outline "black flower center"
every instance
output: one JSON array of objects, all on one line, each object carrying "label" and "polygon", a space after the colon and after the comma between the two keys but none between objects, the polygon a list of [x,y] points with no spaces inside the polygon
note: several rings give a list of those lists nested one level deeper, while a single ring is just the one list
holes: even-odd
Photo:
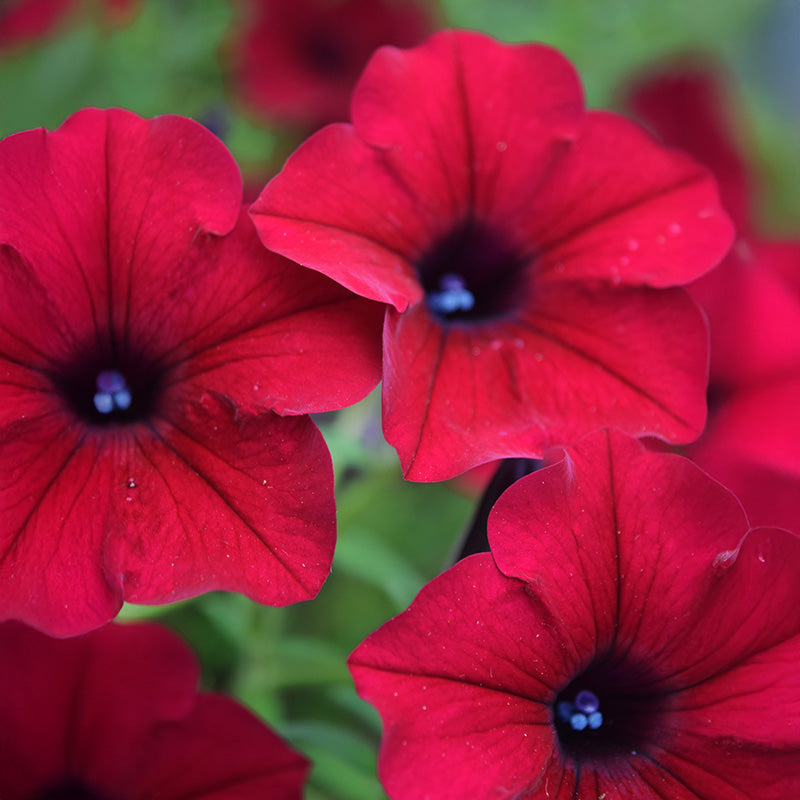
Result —
[{"label": "black flower center", "polygon": [[318,28],[309,32],[304,43],[304,52],[310,66],[318,73],[325,76],[336,75],[344,75],[351,72],[351,60],[348,56],[347,45],[338,31]]},{"label": "black flower center", "polygon": [[578,760],[597,759],[630,754],[643,748],[664,713],[664,695],[638,690],[637,686],[646,686],[641,669],[620,668],[607,672],[600,668],[592,668],[572,682],[559,693],[553,707],[554,724],[562,750],[566,755]]},{"label": "black flower center", "polygon": [[69,778],[54,785],[50,786],[38,791],[32,796],[30,800],[109,800],[105,796],[95,791],[81,780],[72,778]]},{"label": "black flower center", "polygon": [[105,356],[85,355],[75,359],[71,366],[51,378],[73,412],[82,420],[93,425],[101,425],[136,422],[148,418],[155,408],[161,385],[161,371],[155,367],[150,359],[129,358],[121,359]]},{"label": "black flower center", "polygon": [[425,299],[429,312],[441,322],[475,323],[511,316],[524,302],[525,282],[523,277],[524,269],[531,259],[521,247],[501,231],[473,219],[468,219],[458,225],[437,241],[417,262],[416,268],[425,293]]}]

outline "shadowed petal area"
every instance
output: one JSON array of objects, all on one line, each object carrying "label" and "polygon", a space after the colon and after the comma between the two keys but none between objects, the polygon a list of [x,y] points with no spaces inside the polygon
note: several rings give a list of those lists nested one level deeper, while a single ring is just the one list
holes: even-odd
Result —
[{"label": "shadowed petal area", "polygon": [[84,798],[107,800],[146,798],[214,800],[229,797],[300,800],[308,764],[252,714],[221,695],[197,694],[198,668],[191,653],[175,635],[155,625],[109,625],[80,637],[55,640],[13,621],[0,625],[0,718],[0,793],[9,800]]},{"label": "shadowed petal area", "polygon": [[[414,49],[382,48],[373,56],[353,94],[352,123],[329,126],[303,143],[250,209],[264,245],[328,276],[365,297],[390,304],[384,328],[384,429],[410,480],[442,480],[497,457],[540,457],[547,446],[568,442],[604,424],[682,444],[698,437],[703,425],[708,343],[704,324],[679,287],[709,270],[722,259],[734,235],[710,172],[679,152],[661,147],[639,127],[615,114],[584,111],[581,87],[572,66],[557,52],[540,44],[507,45],[475,32],[444,30]],[[659,298],[643,289],[664,291]]]},{"label": "shadowed petal area", "polygon": [[731,96],[726,92],[727,76],[721,73],[719,67],[698,59],[681,58],[680,62],[657,69],[652,74],[641,77],[628,89],[626,101],[632,111],[666,142],[691,154],[699,161],[711,168],[717,178],[725,206],[740,231],[749,227],[752,190],[750,170],[743,157],[736,137],[746,130],[746,123]]},{"label": "shadowed petal area", "polygon": [[246,0],[230,51],[236,87],[253,110],[282,123],[311,127],[346,119],[352,90],[364,65],[377,47],[390,43],[409,47],[421,40],[433,25],[429,7],[416,0],[344,0],[334,3],[323,0],[299,0],[290,4],[280,0]]},{"label": "shadowed petal area", "polygon": [[558,461],[515,482],[496,503],[487,523],[492,554],[469,556],[425,587],[408,609],[365,640],[349,658],[358,692],[379,709],[385,726],[378,771],[390,796],[402,800],[432,797],[564,798],[606,796],[626,800],[678,798],[682,800],[779,800],[798,785],[800,732],[795,723],[800,687],[795,664],[800,653],[800,620],[792,611],[800,598],[796,577],[800,559],[800,538],[784,530],[751,529],[736,498],[684,457],[647,452],[640,442],[615,431],[598,431],[564,452]]},{"label": "shadowed petal area", "polygon": [[310,765],[304,757],[292,750],[260,720],[244,708],[219,695],[200,694],[193,710],[185,719],[160,731],[142,764],[141,773],[131,777],[131,784],[142,798],[157,796],[181,798],[190,797],[200,800],[225,800],[234,797],[238,800],[299,800],[303,795],[302,787]]},{"label": "shadowed petal area", "polygon": [[[477,462],[512,455],[521,456],[576,439],[585,427],[597,427],[606,419],[634,434],[648,428],[668,440],[691,440],[704,423],[705,409],[702,399],[707,373],[707,355],[695,345],[706,333],[701,313],[685,292],[675,289],[658,291],[644,288],[587,287],[578,283],[542,285],[531,310],[518,313],[519,318],[475,327],[464,325],[439,326],[421,305],[403,314],[388,312],[384,335],[384,434],[401,455],[406,478],[413,480],[438,480],[451,477]],[[641,420],[638,427],[629,425],[632,419]]]},{"label": "shadowed petal area", "polygon": [[0,623],[0,718],[0,787],[5,798],[31,798],[38,789],[61,782],[71,772],[80,772],[80,778],[102,781],[104,777],[129,773],[131,756],[154,723],[179,720],[191,711],[194,704],[199,671],[191,653],[175,635],[155,625],[107,626],[87,636],[64,639],[53,639],[15,621]]}]

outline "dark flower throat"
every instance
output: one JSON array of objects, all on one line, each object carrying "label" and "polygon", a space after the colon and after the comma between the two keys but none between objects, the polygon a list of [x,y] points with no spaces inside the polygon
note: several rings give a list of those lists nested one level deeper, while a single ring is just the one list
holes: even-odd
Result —
[{"label": "dark flower throat", "polygon": [[437,241],[416,263],[418,276],[425,292],[426,304],[431,314],[442,323],[475,323],[511,316],[524,300],[523,270],[531,259],[501,231],[473,219],[468,219],[458,225]]}]

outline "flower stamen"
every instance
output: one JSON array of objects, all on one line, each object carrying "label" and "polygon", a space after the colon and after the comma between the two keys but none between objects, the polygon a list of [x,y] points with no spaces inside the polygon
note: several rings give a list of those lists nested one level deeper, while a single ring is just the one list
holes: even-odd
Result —
[{"label": "flower stamen", "polygon": [[603,722],[603,716],[599,709],[599,699],[592,691],[582,690],[576,696],[573,702],[563,700],[558,702],[556,706],[556,713],[559,720],[569,725],[572,730],[579,731],[588,729],[593,730],[600,728]]},{"label": "flower stamen", "polygon": [[100,372],[97,377],[96,382],[97,391],[94,395],[93,402],[97,411],[102,414],[108,414],[116,410],[126,411],[131,407],[132,396],[124,377],[119,371],[111,369]]},{"label": "flower stamen", "polygon": [[447,315],[459,311],[469,311],[475,306],[475,298],[472,292],[466,288],[466,281],[459,275],[452,273],[447,273],[439,277],[438,291],[427,292],[426,301],[429,308],[435,314]]}]

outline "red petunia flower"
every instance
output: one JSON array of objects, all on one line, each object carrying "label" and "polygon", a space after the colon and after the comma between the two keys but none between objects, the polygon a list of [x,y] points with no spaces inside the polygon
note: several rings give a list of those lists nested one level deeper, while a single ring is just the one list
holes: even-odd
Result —
[{"label": "red petunia flower", "polygon": [[4,0],[0,5],[0,47],[7,47],[34,40],[50,31],[71,10],[75,0]]},{"label": "red petunia flower", "polygon": [[236,798],[240,800],[300,800],[309,763],[249,712],[225,696],[197,692],[198,668],[186,646],[167,630],[154,625],[109,625],[80,637],[56,640],[14,621],[0,624],[0,795],[6,800],[167,800]]},{"label": "red petunia flower", "polygon": [[379,708],[385,727],[379,762],[381,780],[394,800],[484,798],[648,800],[776,800],[795,795],[800,784],[800,616],[795,612],[800,599],[800,538],[783,530],[750,529],[737,499],[684,457],[650,452],[624,434],[600,432],[583,439],[557,463],[518,481],[497,502],[488,522],[492,553],[469,556],[425,587],[410,608],[366,639],[349,658],[359,695]]},{"label": "red petunia flower", "polygon": [[52,132],[38,130],[17,134],[0,142],[0,618],[20,619],[59,636],[85,631],[110,619],[124,601],[161,604],[213,589],[233,589],[261,602],[280,605],[315,596],[328,573],[336,538],[331,461],[322,437],[306,414],[355,403],[378,382],[380,353],[375,345],[383,311],[323,277],[264,251],[241,204],[241,179],[234,161],[219,140],[192,120],[167,115],[148,121],[121,110],[83,110]]},{"label": "red petunia flower", "polygon": [[324,273],[363,296],[390,304],[384,327],[383,420],[385,437],[397,449],[407,479],[442,480],[486,461],[511,456],[532,456],[605,424],[681,442],[697,437],[704,423],[707,359],[705,322],[681,285],[716,264],[730,242],[730,224],[718,204],[715,184],[706,170],[681,154],[660,148],[630,121],[605,112],[584,112],[579,81],[564,57],[542,45],[506,46],[478,33],[446,31],[407,53],[384,47],[373,57],[353,95],[353,123],[328,126],[304,143],[250,209],[265,246]]},{"label": "red petunia flower", "polygon": [[[0,48],[7,48],[33,41],[52,32],[75,10],[76,0],[0,0]],[[104,21],[117,24],[129,21],[135,12],[138,0],[95,0],[96,9],[87,4],[86,10],[98,10],[102,12]]]},{"label": "red petunia flower", "polygon": [[312,128],[331,122],[347,119],[351,92],[369,57],[381,45],[411,46],[418,43],[432,30],[433,24],[425,4],[413,0],[294,0],[242,0],[242,18],[239,29],[235,32],[230,50],[235,87],[250,106],[276,121]]},{"label": "red petunia flower", "polygon": [[711,334],[710,411],[708,426],[701,438],[684,452],[737,494],[753,522],[796,528],[800,515],[800,328],[800,241],[777,241],[766,238],[753,221],[754,180],[730,131],[746,128],[741,111],[735,105],[723,77],[705,63],[682,64],[654,72],[630,88],[628,100],[634,111],[667,143],[678,145],[708,165],[718,178],[723,202],[737,226],[737,241],[720,266],[688,287],[708,314]]}]

